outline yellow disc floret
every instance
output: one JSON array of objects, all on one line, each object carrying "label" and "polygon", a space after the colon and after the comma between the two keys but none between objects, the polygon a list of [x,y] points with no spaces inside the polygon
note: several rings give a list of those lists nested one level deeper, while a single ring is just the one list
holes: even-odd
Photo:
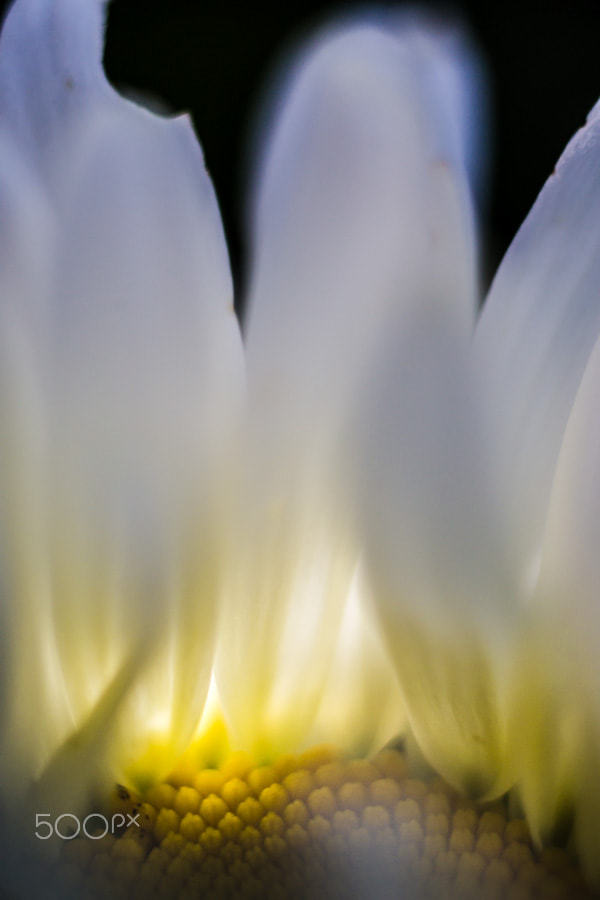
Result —
[{"label": "yellow disc floret", "polygon": [[289,900],[305,898],[406,898],[473,900],[570,900],[588,895],[579,873],[565,852],[556,848],[536,851],[524,820],[509,817],[502,803],[477,805],[459,796],[438,778],[425,781],[411,777],[401,751],[387,748],[371,760],[346,760],[326,748],[317,748],[297,757],[285,757],[268,766],[253,767],[243,755],[232,756],[221,768],[189,773],[185,784],[180,773],[139,798],[120,788],[114,798],[113,809],[128,814],[130,823],[121,833],[96,839],[78,838],[64,844],[58,875],[84,900],[147,900],[154,897],[175,900],[222,898]]}]

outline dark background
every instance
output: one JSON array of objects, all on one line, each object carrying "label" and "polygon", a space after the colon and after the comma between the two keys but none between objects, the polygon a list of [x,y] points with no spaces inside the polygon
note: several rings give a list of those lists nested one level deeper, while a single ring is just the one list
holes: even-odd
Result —
[{"label": "dark background", "polygon": [[[215,0],[114,0],[110,8],[105,59],[106,72],[116,86],[128,85],[160,95],[171,110],[191,110],[220,201],[229,242],[236,281],[240,284],[244,270],[242,206],[245,193],[245,156],[252,113],[274,63],[287,43],[335,10],[348,9],[348,5],[314,2],[288,2],[275,9],[257,1],[232,6]],[[487,248],[486,271],[489,276],[571,135],[584,122],[586,114],[600,94],[600,0],[509,0],[490,2],[458,0],[441,8],[458,13],[469,26],[489,64],[494,131],[494,152],[489,202],[484,222]]]}]

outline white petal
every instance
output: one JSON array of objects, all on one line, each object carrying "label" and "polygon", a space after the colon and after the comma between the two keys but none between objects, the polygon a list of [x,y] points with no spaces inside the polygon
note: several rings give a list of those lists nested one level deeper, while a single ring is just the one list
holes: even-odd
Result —
[{"label": "white petal", "polygon": [[497,440],[499,458],[503,460],[502,489],[514,514],[513,537],[520,564],[529,569],[536,561],[554,472],[566,422],[589,355],[600,330],[600,305],[597,301],[600,287],[600,120],[590,116],[588,123],[572,139],[503,260],[486,302],[476,333],[476,349],[480,357],[483,385],[499,429]]},{"label": "white petal", "polygon": [[546,754],[546,781],[541,785],[534,754],[536,737],[531,724],[521,734],[528,755],[522,754],[523,772],[521,778],[526,809],[535,826],[543,833],[556,825],[558,811],[549,799],[554,795],[575,803],[578,840],[584,864],[597,883],[600,879],[600,867],[598,863],[600,816],[600,787],[591,760],[592,750],[597,751],[600,739],[600,667],[598,659],[598,643],[600,636],[600,610],[598,604],[600,585],[600,561],[598,557],[600,534],[600,421],[597,399],[600,395],[600,345],[596,342],[574,403],[559,456],[551,497],[538,586],[530,612],[535,641],[529,649],[536,655],[540,686],[546,694],[543,707],[554,747],[552,754]]},{"label": "white petal", "polygon": [[[65,706],[48,663],[52,625],[47,592],[43,583],[43,556],[40,540],[40,523],[44,513],[40,461],[41,445],[40,387],[35,380],[35,358],[32,335],[38,332],[43,299],[48,290],[57,225],[43,191],[12,146],[3,138],[0,142],[0,440],[2,463],[0,470],[0,527],[2,634],[4,639],[0,715],[0,753],[8,792],[23,789],[23,779],[34,771],[54,730],[57,719],[64,722]],[[48,715],[41,719],[30,698],[36,698]]]},{"label": "white petal", "polygon": [[248,362],[251,387],[261,405],[273,408],[294,428],[292,444],[300,437],[311,442],[315,424],[321,432],[335,427],[348,408],[378,336],[384,331],[392,309],[404,308],[407,315],[422,303],[450,307],[467,331],[473,318],[474,272],[470,207],[461,164],[454,156],[456,148],[446,129],[447,110],[432,73],[432,48],[424,53],[417,32],[397,33],[371,25],[360,24],[326,33],[299,63],[279,99],[281,111],[269,141],[259,181],[254,218],[254,260],[249,301]]},{"label": "white petal", "polygon": [[[56,627],[56,647],[51,646],[51,629],[43,629],[52,660],[44,662],[58,676],[69,719],[54,713],[43,720],[50,727],[37,757],[36,772],[76,726],[81,766],[91,774],[105,761],[108,736],[120,772],[145,748],[147,775],[162,775],[196,727],[207,689],[212,652],[216,566],[219,521],[210,521],[220,477],[217,467],[239,396],[243,364],[225,245],[214,196],[189,122],[163,122],[117,97],[105,80],[102,65],[103,4],[94,0],[17,0],[7,17],[0,41],[0,96],[5,130],[38,172],[54,205],[61,237],[51,249],[56,258],[52,285],[30,301],[36,312],[28,336],[35,348],[30,375],[42,397],[45,418],[37,470],[43,481],[36,518],[45,540],[38,550],[36,597],[47,596]],[[140,643],[150,656],[157,629],[163,632],[152,663],[119,719],[120,737],[109,726],[121,699],[141,672]],[[54,757],[42,783],[57,795],[66,788],[56,773],[76,766],[67,742]]]},{"label": "white petal", "polygon": [[360,567],[355,574],[350,590],[332,659],[331,668],[309,741],[313,746],[326,742],[344,748],[345,752],[367,757],[406,730],[406,719],[401,695],[394,669],[378,627],[363,571]]},{"label": "white petal", "polygon": [[366,537],[374,594],[406,704],[409,721],[428,761],[452,783],[474,793],[501,792],[511,780],[506,750],[506,649],[513,617],[513,592],[503,565],[504,539],[488,464],[485,421],[474,396],[474,375],[468,364],[467,343],[440,323],[425,319],[417,329],[393,331],[358,425],[364,447],[363,478]]},{"label": "white petal", "polygon": [[516,772],[520,799],[534,839],[540,844],[555,844],[564,840],[571,827],[575,798],[580,788],[589,789],[581,782],[587,779],[586,758],[587,727],[585,720],[590,711],[579,678],[573,680],[572,655],[573,648],[568,636],[569,629],[552,608],[554,598],[545,594],[524,613],[518,640],[509,726],[511,738],[511,753],[517,764]]},{"label": "white petal", "polygon": [[[61,243],[40,358],[48,416],[47,521],[57,645],[74,720],[81,724],[110,682],[136,652],[138,641],[149,640],[143,676],[120,721],[122,731],[112,746],[119,772],[146,748],[148,775],[162,775],[193,734],[206,697],[213,653],[215,594],[214,584],[219,523],[212,503],[223,473],[219,468],[240,397],[243,362],[225,245],[214,194],[189,122],[160,120],[140,110],[102,113],[87,122],[64,167]],[[162,741],[161,753],[152,759],[154,741]]]},{"label": "white petal", "polygon": [[[293,497],[283,490],[279,472],[276,483],[266,492],[260,488],[266,481],[239,485],[235,525],[231,532],[230,555],[235,561],[226,576],[226,594],[221,603],[222,616],[216,674],[219,694],[231,726],[235,744],[265,759],[306,745],[320,704],[358,554],[331,485],[304,477],[294,485]],[[356,735],[348,734],[346,739],[352,744]]]},{"label": "white petal", "polygon": [[40,316],[44,297],[47,293],[56,233],[56,222],[49,200],[37,175],[25,162],[14,142],[3,133],[0,137],[0,277],[2,281],[1,312],[29,327],[35,327],[35,322]]},{"label": "white petal", "polygon": [[[376,26],[362,24],[330,30],[301,58],[280,98],[280,113],[273,126],[259,182],[255,214],[255,257],[251,282],[248,357],[250,392],[249,426],[243,449],[246,477],[239,489],[238,569],[223,622],[219,690],[236,731],[246,741],[261,730],[271,750],[287,748],[306,737],[318,710],[361,548],[351,524],[353,491],[343,434],[365,371],[394,308],[409,318],[420,304],[457,319],[468,334],[472,319],[474,270],[466,180],[443,142],[443,119],[417,41]],[[243,535],[253,534],[252,549],[243,547]]]},{"label": "white petal", "polygon": [[600,611],[597,600],[600,583],[600,562],[598,551],[600,531],[600,420],[598,413],[598,399],[600,395],[600,342],[596,342],[570,415],[559,457],[551,497],[537,594],[540,614],[549,617],[558,612],[567,622],[568,631],[576,634],[579,644],[578,662],[593,665],[594,669],[587,672],[582,682],[600,706],[600,673],[596,649],[600,625]]},{"label": "white petal", "polygon": [[580,749],[580,754],[576,761],[577,786],[575,816],[575,845],[589,882],[597,888],[600,883],[600,872],[598,826],[600,819],[600,780],[598,776],[598,756],[600,752],[600,733],[598,727],[598,707],[594,706],[590,719],[586,721],[582,730],[583,738]]},{"label": "white petal", "polygon": [[116,96],[106,81],[102,67],[104,0],[15,0],[6,17],[0,37],[0,107],[2,111],[2,124],[34,165],[45,168],[48,154],[70,124],[89,110],[93,104],[110,102]]},{"label": "white petal", "polygon": [[484,192],[487,170],[488,123],[487,119],[488,97],[488,86],[484,62],[462,27],[449,20],[421,11],[417,15],[413,8],[392,13],[397,29],[411,34],[411,38],[416,42],[423,59],[427,79],[431,82],[431,89],[440,99],[440,111],[442,115],[442,140],[454,159],[463,161],[473,190],[478,196]]}]

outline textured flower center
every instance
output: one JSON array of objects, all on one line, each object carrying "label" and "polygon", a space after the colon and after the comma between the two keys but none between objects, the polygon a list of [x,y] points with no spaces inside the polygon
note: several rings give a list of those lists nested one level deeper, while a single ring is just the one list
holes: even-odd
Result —
[{"label": "textured flower center", "polygon": [[75,839],[64,844],[60,877],[67,880],[78,897],[144,900],[151,897],[187,900],[195,898],[358,898],[482,898],[486,900],[544,898],[571,900],[588,895],[579,873],[564,851],[554,848],[536,852],[524,820],[509,817],[502,803],[477,805],[459,796],[438,778],[426,781],[412,777],[401,751],[387,748],[372,759],[345,760],[329,748],[317,748],[301,755],[282,757],[272,765],[256,767],[243,755],[232,755],[221,768],[179,773],[141,798],[120,787],[113,798],[114,810],[137,818],[121,835]]}]

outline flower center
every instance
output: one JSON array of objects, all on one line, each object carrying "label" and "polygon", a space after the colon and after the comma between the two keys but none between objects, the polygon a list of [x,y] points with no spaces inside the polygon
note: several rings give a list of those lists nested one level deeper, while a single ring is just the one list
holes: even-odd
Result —
[{"label": "flower center", "polygon": [[371,759],[345,759],[330,748],[316,748],[301,755],[281,757],[272,765],[255,767],[245,755],[233,754],[220,768],[178,772],[170,780],[151,789],[145,797],[136,797],[122,787],[115,792],[112,812],[131,822],[121,834],[78,838],[65,843],[60,862],[60,874],[80,897],[136,900],[151,897],[187,900],[194,898],[356,898],[483,898],[487,900],[541,898],[557,900],[589,896],[578,870],[562,850],[554,848],[536,851],[524,820],[510,817],[502,803],[479,805],[461,797],[437,777],[427,781],[412,777],[403,752],[388,747]]}]

